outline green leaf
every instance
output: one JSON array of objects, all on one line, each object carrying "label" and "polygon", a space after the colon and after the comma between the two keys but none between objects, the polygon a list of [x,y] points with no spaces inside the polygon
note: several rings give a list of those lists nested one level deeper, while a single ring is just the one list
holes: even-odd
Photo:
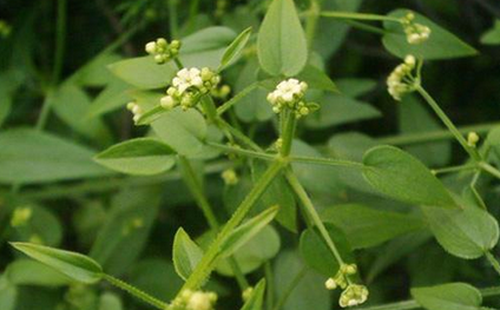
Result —
[{"label": "green leaf", "polygon": [[[333,277],[338,271],[340,266],[332,252],[327,245],[317,228],[312,229],[310,228],[303,232],[300,238],[300,252],[306,264],[326,277]],[[340,229],[329,223],[326,223],[325,226],[330,236],[342,257],[347,263],[351,263],[354,261],[349,243],[345,235]]]},{"label": "green leaf", "polygon": [[192,240],[182,227],[178,229],[178,230],[174,237],[173,250],[173,261],[175,269],[177,273],[182,279],[187,280],[203,256],[203,252],[199,246]]},{"label": "green leaf", "polygon": [[393,212],[375,210],[361,205],[351,204],[346,205],[340,205],[328,208],[322,213],[322,219],[324,222],[331,223],[343,231],[353,249],[358,249],[372,247],[407,233],[424,228],[425,224],[421,219],[416,216]]},{"label": "green leaf", "polygon": [[119,276],[130,269],[136,259],[140,256],[148,241],[152,227],[157,217],[162,193],[160,187],[154,186],[136,187],[131,187],[127,188],[123,188],[121,192],[112,197],[111,206],[107,214],[105,222],[101,225],[96,239],[91,249],[89,256],[96,260],[108,273],[115,276]]},{"label": "green leaf", "polygon": [[244,223],[238,227],[229,235],[225,239],[220,248],[219,257],[222,258],[226,258],[230,256],[250,240],[263,229],[266,225],[270,223],[278,213],[279,207],[275,206],[276,207],[271,207],[253,218]]},{"label": "green leaf", "polygon": [[480,40],[482,44],[491,45],[499,45],[500,43],[500,20],[496,20],[493,27],[489,30],[483,34]]},{"label": "green leaf", "polygon": [[16,307],[16,301],[18,293],[16,286],[9,282],[7,276],[3,275],[0,275],[0,309],[5,310],[14,310]]},{"label": "green leaf", "polygon": [[215,69],[220,65],[222,58],[227,46],[236,38],[237,34],[230,28],[218,26],[214,26],[203,29],[182,39],[183,46],[180,50],[180,54],[179,56],[184,66],[189,67],[207,67]]},{"label": "green leaf", "polygon": [[123,308],[122,302],[118,295],[111,293],[107,292],[102,295],[101,296],[99,302],[99,306],[98,310],[122,310]]},{"label": "green leaf", "polygon": [[312,65],[308,65],[297,75],[297,79],[304,81],[308,84],[309,88],[314,89],[327,91],[334,92],[338,92],[337,86],[335,84],[326,73],[322,70]]},{"label": "green leaf", "polygon": [[4,132],[0,134],[0,183],[30,183],[51,182],[63,180],[104,176],[112,174],[110,170],[105,169],[90,160],[94,156],[94,152],[82,146],[53,135],[31,129],[15,129]]},{"label": "green leaf", "polygon": [[[248,274],[255,271],[265,263],[275,257],[279,252],[281,243],[279,234],[272,226],[267,225],[258,233],[235,252],[232,257],[236,260],[243,274]],[[221,274],[227,276],[234,276],[234,273],[229,262],[225,259],[217,261],[216,271]]]},{"label": "green leaf", "polygon": [[132,85],[141,89],[152,89],[164,87],[170,84],[171,81],[177,72],[175,65],[171,62],[159,66],[150,55],[146,57],[141,57],[124,60],[109,65],[109,69],[118,77],[124,81]]},{"label": "green leaf", "polygon": [[18,250],[30,257],[53,268],[71,278],[77,281],[87,284],[92,284],[101,280],[103,273],[101,266],[96,262],[90,258],[81,254],[57,249],[29,243],[12,243],[11,245]]},{"label": "green leaf", "polygon": [[37,261],[26,259],[21,259],[13,262],[7,267],[7,273],[10,281],[16,285],[29,285],[53,287],[68,285],[74,281],[50,267]]},{"label": "green leaf", "polygon": [[363,174],[366,180],[376,189],[380,192],[388,196],[401,201],[414,204],[422,204],[436,207],[451,208],[457,208],[456,204],[442,183],[419,161],[409,154],[397,148],[389,146],[379,146],[373,148],[366,152],[363,161],[364,165]]},{"label": "green leaf", "polygon": [[87,118],[92,118],[100,116],[103,114],[116,110],[124,106],[126,103],[130,101],[130,97],[127,93],[126,90],[130,88],[130,86],[122,81],[117,79],[108,85],[95,99],[88,108],[87,114]]},{"label": "green leaf", "polygon": [[248,42],[252,32],[252,27],[249,27],[242,32],[238,36],[227,48],[224,53],[222,57],[221,63],[217,71],[222,71],[226,68],[233,64],[239,58],[243,51],[243,50]]},{"label": "green leaf", "polygon": [[162,173],[172,168],[175,163],[174,151],[167,145],[157,139],[149,138],[137,138],[117,144],[98,154],[95,158],[96,162],[108,168],[124,173],[136,175],[150,175]]},{"label": "green leaf", "polygon": [[465,205],[463,210],[451,210],[427,207],[421,207],[433,233],[437,240],[444,249],[451,254],[464,259],[474,259],[483,256],[486,251],[490,250],[498,243],[499,235],[499,228],[496,219],[485,211],[475,206]]},{"label": "green leaf", "polygon": [[203,156],[202,152],[204,149],[204,145],[202,142],[207,136],[208,130],[206,122],[202,115],[195,109],[184,111],[179,107],[161,115],[159,118],[152,123],[152,128],[161,140],[170,146],[180,154],[188,156]]},{"label": "green leaf", "polygon": [[[414,22],[427,26],[432,30],[428,40],[420,44],[411,45],[406,40],[406,36],[400,23],[389,21],[384,21],[384,27],[386,31],[382,41],[386,49],[391,53],[398,57],[403,58],[407,55],[411,54],[417,57],[427,60],[447,59],[461,57],[473,56],[478,53],[475,49],[462,41],[454,35],[418,13],[414,13],[415,17]],[[387,14],[391,17],[400,18],[406,15],[408,10],[399,9]]]},{"label": "green leaf", "polygon": [[468,284],[462,283],[450,283],[431,287],[413,288],[411,291],[412,296],[416,299],[417,303],[428,310],[479,310],[482,302],[482,296],[478,289]]},{"label": "green leaf", "polygon": [[242,306],[241,310],[262,310],[264,295],[266,286],[266,282],[264,278],[258,282],[258,283],[254,288],[250,296],[243,306]]},{"label": "green leaf", "polygon": [[72,76],[72,80],[77,84],[82,86],[93,87],[101,87],[106,85],[117,78],[108,70],[107,66],[113,63],[115,63],[121,60],[121,56],[116,54],[108,53],[104,54],[100,54],[91,60],[83,66]]},{"label": "green leaf", "polygon": [[286,76],[293,76],[300,72],[304,67],[308,58],[308,51],[304,31],[302,27],[293,0],[273,0],[265,16],[259,31],[257,41],[257,46],[259,61],[262,68],[273,76],[285,75]]},{"label": "green leaf", "polygon": [[139,262],[133,266],[132,270],[128,271],[130,283],[141,290],[146,292],[159,299],[169,300],[174,299],[176,294],[179,290],[184,282],[177,274],[172,263],[166,259],[162,258],[149,258]]},{"label": "green leaf", "polygon": [[[296,232],[297,226],[297,208],[294,194],[288,183],[283,176],[277,176],[272,182],[261,196],[260,201],[264,208],[267,208],[271,206],[279,206],[279,211],[276,217],[277,222],[291,231]],[[253,177],[254,183],[266,172],[267,165],[261,162],[253,162]]]}]

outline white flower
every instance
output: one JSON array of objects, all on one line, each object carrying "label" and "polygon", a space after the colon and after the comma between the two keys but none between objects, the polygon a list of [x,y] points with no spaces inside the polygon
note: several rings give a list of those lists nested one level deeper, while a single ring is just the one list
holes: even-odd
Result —
[{"label": "white flower", "polygon": [[176,77],[172,80],[172,85],[178,89],[179,93],[183,93],[189,88],[193,86],[198,87],[203,86],[203,81],[200,74],[200,70],[197,68],[189,68],[191,69],[184,68],[178,72]]},{"label": "white flower", "polygon": [[406,37],[408,43],[413,45],[420,44],[424,42],[429,38],[431,33],[431,29],[424,25],[414,22],[415,16],[411,11],[404,17],[403,17],[401,21],[403,26]]},{"label": "white flower", "polygon": [[273,111],[277,113],[281,112],[283,108],[288,108],[294,111],[297,118],[308,115],[317,105],[310,103],[306,103],[303,99],[308,86],[305,82],[300,82],[299,80],[291,78],[287,80],[280,82],[277,86],[275,90],[268,94],[267,99],[273,106]]},{"label": "white flower", "polygon": [[281,97],[282,100],[286,102],[291,102],[295,98],[300,96],[303,95],[304,90],[302,89],[307,88],[307,84],[303,82],[300,82],[296,79],[288,79],[290,80],[283,81],[279,84],[278,85],[275,92],[277,97]]},{"label": "white flower", "polygon": [[411,76],[411,72],[415,69],[417,62],[415,57],[411,55],[407,55],[403,63],[397,66],[389,76],[387,80],[388,92],[395,100],[400,101],[403,95],[409,92],[413,91],[413,85],[409,84],[408,80],[404,79]]},{"label": "white flower", "polygon": [[176,106],[176,102],[174,100],[172,96],[168,95],[163,97],[162,96],[160,103],[163,108],[169,110],[175,107]]},{"label": "white flower", "polygon": [[340,297],[339,301],[339,305],[344,308],[347,307],[355,306],[365,303],[368,298],[369,292],[365,286],[359,285],[351,284],[343,291]]},{"label": "white flower", "polygon": [[213,307],[213,305],[217,299],[215,294],[213,293],[207,293],[199,291],[192,293],[187,303],[186,308],[188,310],[211,310]]},{"label": "white flower", "polygon": [[325,286],[327,290],[335,290],[337,288],[337,284],[335,280],[332,278],[328,278],[326,282],[325,281]]}]

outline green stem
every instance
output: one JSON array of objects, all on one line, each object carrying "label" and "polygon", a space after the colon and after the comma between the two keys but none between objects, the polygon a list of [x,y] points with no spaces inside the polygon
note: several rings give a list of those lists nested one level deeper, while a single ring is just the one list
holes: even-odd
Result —
[{"label": "green stem", "polygon": [[213,269],[221,246],[226,239],[237,226],[243,221],[245,217],[269,185],[278,174],[286,163],[280,160],[277,160],[272,164],[257,182],[256,184],[240,205],[231,218],[225,225],[204,255],[189,278],[187,280],[181,290],[181,292],[187,289],[193,290],[198,288],[210,274]]},{"label": "green stem", "polygon": [[320,5],[317,0],[311,0],[310,3],[310,7],[308,16],[307,16],[305,29],[306,37],[309,49],[311,49],[313,45],[318,21],[321,12],[321,8]]},{"label": "green stem", "polygon": [[178,0],[170,0],[168,1],[169,7],[169,19],[170,33],[172,38],[174,38],[178,37],[178,16],[177,12]]},{"label": "green stem", "polygon": [[480,168],[486,172],[487,172],[492,175],[499,179],[500,179],[500,171],[488,163],[484,162],[480,162],[479,165]]},{"label": "green stem", "polygon": [[231,146],[212,142],[206,142],[207,145],[226,151],[228,153],[232,153],[241,155],[253,158],[264,159],[262,160],[272,161],[276,160],[276,155],[269,154],[267,153],[254,151],[236,147]]},{"label": "green stem", "polygon": [[270,260],[264,263],[264,269],[267,286],[267,290],[266,297],[267,298],[266,303],[266,308],[269,310],[273,309],[274,299],[274,293],[275,295],[274,288],[274,280],[272,268]]},{"label": "green stem", "polygon": [[228,110],[235,104],[250,93],[252,91],[259,86],[259,82],[254,82],[246,87],[233,97],[227,101],[217,108],[217,113],[219,116],[226,112]]},{"label": "green stem", "polygon": [[478,152],[474,148],[470,147],[464,137],[444,112],[439,106],[438,104],[432,97],[421,85],[417,84],[415,87],[416,91],[423,97],[438,116],[448,129],[454,136],[464,149],[470,156],[470,157],[476,161],[480,161],[481,157]]},{"label": "green stem", "polygon": [[[179,161],[182,168],[184,172],[184,180],[188,187],[191,193],[195,199],[198,206],[199,206],[208,222],[210,227],[215,231],[219,231],[220,227],[212,207],[206,198],[204,193],[203,188],[199,181],[191,164],[188,159],[184,156],[179,156]],[[236,261],[232,256],[228,260],[229,264],[242,291],[248,287],[248,283],[241,270],[241,269]]]},{"label": "green stem", "polygon": [[65,49],[66,33],[67,7],[67,0],[57,0],[57,11],[56,32],[55,55],[52,81],[52,85],[57,85],[59,81],[61,75]]},{"label": "green stem", "polygon": [[322,237],[325,241],[328,247],[334,256],[340,266],[344,265],[344,262],[338,250],[325,227],[323,223],[307,193],[295,175],[292,170],[288,169],[285,174],[285,176],[304,208],[306,213],[310,218],[314,224],[318,229]]},{"label": "green stem", "polygon": [[463,165],[448,167],[436,169],[433,169],[432,171],[435,175],[439,174],[448,173],[459,172],[463,171],[474,170],[478,168],[478,165],[476,164],[466,164],[464,165]]},{"label": "green stem", "polygon": [[152,296],[125,282],[110,275],[104,274],[103,277],[104,279],[113,285],[127,292],[137,298],[148,304],[157,308],[163,310],[167,309],[168,304]]},{"label": "green stem", "polygon": [[361,20],[378,21],[389,21],[394,22],[401,23],[401,19],[388,16],[373,14],[360,13],[350,12],[328,11],[324,11],[320,13],[320,16],[341,19]]},{"label": "green stem", "polygon": [[[380,144],[399,145],[409,145],[432,142],[448,140],[455,136],[448,130],[435,130],[437,131],[432,131],[417,133],[411,133],[385,137],[377,139]],[[500,123],[497,122],[493,123],[489,123],[469,126],[459,127],[458,130],[461,134],[466,134],[470,132],[485,133],[496,127],[500,126]]]},{"label": "green stem", "polygon": [[364,23],[352,20],[344,20],[343,22],[355,28],[369,32],[379,35],[384,35],[388,32],[386,30]]},{"label": "green stem", "polygon": [[295,163],[299,163],[319,165],[333,166],[338,167],[344,167],[360,169],[365,168],[365,167],[362,163],[346,160],[330,158],[312,157],[306,156],[290,156],[289,160]]},{"label": "green stem", "polygon": [[273,310],[279,310],[283,307],[290,296],[295,289],[296,287],[301,281],[307,273],[307,268],[304,266],[297,274],[292,280],[283,293],[274,307]]},{"label": "green stem", "polygon": [[281,114],[281,117],[284,118],[284,122],[281,134],[282,144],[281,148],[280,153],[282,157],[288,157],[291,151],[297,120],[294,113],[288,110],[285,110],[286,113]]},{"label": "green stem", "polygon": [[253,150],[262,152],[263,151],[261,147],[256,144],[255,142],[240,131],[232,126],[224,120],[221,118],[219,118],[219,124],[228,130],[235,138],[239,140],[247,146],[253,149]]},{"label": "green stem", "polygon": [[484,252],[487,259],[496,272],[500,275],[500,264],[494,256],[490,251]]},{"label": "green stem", "polygon": [[[364,307],[358,309],[362,310],[403,310],[418,309],[422,307],[414,300],[408,300],[404,301],[369,307]],[[485,288],[479,290],[483,298],[494,297],[500,295],[500,286],[498,287]]]}]

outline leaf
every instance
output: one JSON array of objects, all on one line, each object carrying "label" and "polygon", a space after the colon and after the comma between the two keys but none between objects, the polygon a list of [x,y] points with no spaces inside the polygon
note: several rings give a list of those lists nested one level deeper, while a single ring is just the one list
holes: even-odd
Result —
[{"label": "leaf", "polygon": [[107,66],[113,63],[115,63],[122,59],[120,55],[109,53],[103,53],[105,54],[100,54],[92,59],[78,70],[72,77],[77,84],[82,86],[93,87],[101,87],[106,85],[117,78],[108,70]]},{"label": "leaf", "polygon": [[51,268],[37,261],[26,259],[21,259],[13,262],[7,267],[7,273],[10,281],[16,285],[31,285],[53,287],[68,285],[73,282],[71,279]]},{"label": "leaf", "polygon": [[160,258],[149,258],[139,262],[133,266],[132,270],[128,272],[130,281],[131,284],[159,299],[163,298],[167,300],[174,299],[176,294],[179,290],[184,282],[177,274],[172,263],[166,259]]},{"label": "leaf", "polygon": [[0,133],[0,183],[35,183],[95,177],[110,175],[111,171],[105,169],[90,160],[94,156],[94,152],[82,146],[53,135],[31,129],[14,129]]},{"label": "leaf", "polygon": [[[276,217],[277,222],[291,231],[296,232],[297,228],[297,208],[294,194],[288,183],[283,176],[277,176],[271,183],[261,197],[260,200],[265,209],[271,206],[279,206],[279,211]],[[258,162],[253,162],[253,179],[255,183],[265,172],[267,167],[264,163]]]},{"label": "leaf", "polygon": [[197,110],[191,109],[187,111],[183,111],[180,107],[165,113],[159,118],[152,123],[152,128],[161,140],[173,148],[178,154],[189,156],[202,155],[203,145],[202,141],[207,135],[207,126],[204,118]]},{"label": "leaf", "polygon": [[242,310],[262,310],[264,295],[266,286],[266,282],[264,278],[258,282],[258,283],[253,289],[252,293],[248,299],[244,304],[241,309]]},{"label": "leaf", "polygon": [[[265,263],[275,257],[278,253],[280,249],[280,237],[277,231],[272,226],[267,225],[234,253],[232,256],[238,264],[243,274],[248,274],[253,272]],[[225,259],[217,261],[216,271],[220,274],[227,276],[234,276],[234,273],[229,262]]]},{"label": "leaf", "polygon": [[323,98],[321,108],[306,119],[306,124],[309,128],[318,129],[322,129],[334,126],[376,118],[381,116],[381,114],[378,110],[367,103],[339,94],[329,94]]},{"label": "leaf", "polygon": [[100,153],[94,158],[96,162],[108,168],[124,173],[136,175],[152,175],[162,173],[172,168],[175,163],[174,151],[167,145],[157,139],[149,138],[137,138],[117,144]]},{"label": "leaf", "polygon": [[422,204],[436,207],[451,208],[457,208],[456,204],[442,183],[419,161],[409,154],[397,148],[389,146],[379,146],[373,148],[366,152],[363,161],[364,165],[363,174],[366,180],[376,189],[380,192],[388,196],[401,201],[414,204]]},{"label": "leaf", "polygon": [[436,208],[422,207],[422,209],[432,232],[437,240],[444,249],[451,254],[464,259],[474,259],[483,256],[486,251],[490,250],[498,243],[499,235],[499,229],[497,221],[489,214],[485,211],[475,206],[465,205],[464,210],[451,210]]},{"label": "leaf", "polygon": [[177,273],[182,279],[187,280],[203,256],[203,252],[199,246],[192,240],[182,227],[178,229],[178,230],[174,238],[173,249],[173,261],[175,269]]},{"label": "leaf", "polygon": [[[325,289],[324,285],[325,277],[315,272],[303,264],[299,256],[290,251],[284,251],[277,257],[274,272],[274,286],[276,290],[277,299],[283,298],[286,294],[287,297],[282,310],[303,310],[307,309],[322,310],[328,310],[334,307],[329,291]],[[288,291],[289,287],[293,287],[292,292]]]},{"label": "leaf", "polygon": [[48,96],[49,103],[56,115],[70,127],[77,132],[88,138],[96,140],[101,139],[107,141],[111,141],[111,135],[108,129],[102,120],[98,117],[90,119],[85,117],[89,112],[91,105],[91,99],[84,90],[75,84],[68,82],[65,83],[53,93]]},{"label": "leaf", "polygon": [[106,221],[102,224],[89,255],[99,263],[111,275],[118,276],[129,270],[135,261],[141,254],[147,243],[152,228],[158,213],[161,197],[161,191],[159,187],[155,186],[136,187],[124,188],[111,199],[111,207],[106,217]]},{"label": "leaf", "polygon": [[116,295],[112,293],[107,292],[107,293],[102,294],[99,301],[99,306],[98,310],[122,310],[123,308],[122,302],[118,295]]},{"label": "leaf", "polygon": [[374,90],[377,85],[376,81],[371,79],[357,78],[343,78],[345,79],[340,79],[336,81],[337,86],[340,92],[345,95],[349,97],[357,97]]},{"label": "leaf", "polygon": [[180,58],[185,67],[208,67],[214,69],[219,67],[222,58],[227,46],[236,38],[237,34],[230,28],[219,26],[205,28],[182,39],[183,46],[180,50]]},{"label": "leaf", "polygon": [[222,71],[231,65],[238,60],[243,51],[243,50],[248,42],[252,32],[252,27],[248,27],[242,32],[238,36],[227,48],[224,53],[222,57],[221,63],[217,71]]},{"label": "leaf", "polygon": [[333,92],[338,92],[337,86],[335,84],[326,73],[322,70],[312,65],[308,65],[297,75],[297,79],[304,81],[308,84],[309,88]]},{"label": "leaf", "polygon": [[279,207],[275,206],[269,208],[253,218],[242,224],[238,227],[229,235],[226,238],[221,245],[219,255],[220,258],[226,258],[230,256],[262,230],[265,226],[271,222],[278,213]]},{"label": "leaf", "polygon": [[[326,277],[333,277],[338,271],[340,266],[336,258],[319,232],[317,228],[312,229],[310,228],[303,232],[300,238],[300,252],[306,264]],[[349,243],[343,232],[333,225],[327,222],[325,226],[337,249],[346,263],[351,263],[354,261]]]},{"label": "leaf", "polygon": [[482,302],[482,297],[480,292],[474,287],[468,284],[462,283],[450,283],[431,287],[415,288],[411,289],[411,293],[419,305],[429,310],[478,310]]},{"label": "leaf", "polygon": [[146,57],[141,57],[124,60],[111,64],[108,68],[119,78],[128,83],[140,89],[154,89],[164,87],[170,84],[171,81],[177,72],[175,65],[171,62],[159,66],[150,55]]},{"label": "leaf", "polygon": [[97,262],[86,256],[76,253],[29,243],[11,243],[12,246],[30,257],[53,268],[71,278],[77,281],[87,284],[93,284],[101,280],[103,273],[101,266]]},{"label": "leaf", "polygon": [[[447,59],[461,57],[473,56],[478,53],[475,49],[462,41],[454,35],[431,21],[422,15],[415,12],[415,22],[427,26],[431,29],[431,33],[429,39],[421,44],[411,45],[406,40],[406,36],[400,23],[389,21],[384,21],[384,26],[386,32],[382,40],[384,46],[389,52],[398,57],[403,58],[409,54],[428,60],[432,60]],[[388,14],[389,17],[401,18],[407,14],[407,10],[398,9]]]},{"label": "leaf", "polygon": [[130,97],[126,91],[130,86],[118,79],[111,83],[102,91],[99,94],[95,99],[90,105],[87,112],[87,118],[93,118],[101,116],[103,114],[113,111],[122,107],[128,102],[130,101]]},{"label": "leaf", "polygon": [[375,210],[361,205],[351,204],[346,205],[340,205],[328,208],[323,212],[321,217],[324,222],[331,223],[343,231],[353,249],[361,249],[376,246],[382,243],[407,233],[424,228],[425,226],[424,222],[416,216],[393,212]]},{"label": "leaf", "polygon": [[483,34],[480,40],[482,44],[489,45],[499,45],[500,43],[500,20],[496,20],[493,27],[489,30]]},{"label": "leaf", "polygon": [[7,277],[4,275],[0,275],[0,309],[5,310],[14,310],[16,307],[16,301],[18,293],[16,286],[9,282]]},{"label": "leaf", "polygon": [[304,33],[293,0],[273,0],[265,16],[259,31],[257,41],[257,48],[259,61],[262,68],[273,76],[285,75],[286,76],[292,76],[300,72],[304,67],[307,61],[308,55],[307,44]]}]

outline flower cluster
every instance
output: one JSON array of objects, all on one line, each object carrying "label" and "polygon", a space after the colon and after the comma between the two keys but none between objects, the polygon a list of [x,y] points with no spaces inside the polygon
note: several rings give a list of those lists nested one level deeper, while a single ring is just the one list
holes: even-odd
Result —
[{"label": "flower cluster", "polygon": [[126,107],[127,107],[128,110],[131,111],[134,116],[133,117],[134,122],[137,123],[140,118],[144,112],[143,110],[137,103],[133,102],[129,102]]},{"label": "flower cluster", "polygon": [[387,80],[388,91],[391,96],[397,101],[401,101],[403,95],[410,92],[414,91],[415,84],[411,74],[416,67],[417,63],[415,57],[411,55],[405,57],[404,63],[397,66],[389,76]]},{"label": "flower cluster", "polygon": [[168,308],[168,310],[212,310],[217,300],[217,296],[215,293],[211,292],[185,290],[175,299],[172,302]]},{"label": "flower cluster", "polygon": [[470,147],[476,147],[476,146],[480,139],[479,135],[475,132],[469,132],[467,136],[467,142]]},{"label": "flower cluster", "polygon": [[357,273],[357,266],[354,264],[345,264],[340,267],[338,273],[333,277],[328,279],[325,283],[325,287],[329,290],[334,290],[339,287],[343,290],[340,297],[339,303],[341,307],[347,307],[359,305],[363,303],[367,300],[369,292],[365,286],[350,283],[349,277]]},{"label": "flower cluster", "polygon": [[267,99],[272,105],[274,113],[280,113],[283,109],[287,108],[293,111],[297,118],[307,115],[318,108],[317,104],[313,103],[307,103],[304,99],[305,93],[308,88],[308,84],[292,78],[279,83],[274,91],[268,94]]},{"label": "flower cluster", "polygon": [[161,98],[161,106],[165,109],[170,110],[180,105],[185,110],[186,110],[196,105],[201,96],[208,93],[215,88],[220,82],[220,76],[208,68],[205,67],[201,69],[195,68],[185,68],[179,71],[172,81],[172,86],[169,87],[166,92],[167,95]]},{"label": "flower cluster", "polygon": [[0,20],[0,37],[4,37],[5,38],[9,36],[11,32],[12,28],[11,27],[8,23],[3,20]]},{"label": "flower cluster", "polygon": [[402,22],[404,30],[406,35],[407,41],[410,44],[419,44],[425,42],[429,38],[431,33],[431,29],[424,25],[414,22],[415,16],[411,11],[406,16],[402,18]]},{"label": "flower cluster", "polygon": [[146,52],[154,57],[154,59],[158,64],[162,64],[177,56],[179,52],[181,45],[180,41],[174,40],[169,44],[167,40],[163,38],[160,38],[155,41],[152,41],[146,44],[145,49]]}]

